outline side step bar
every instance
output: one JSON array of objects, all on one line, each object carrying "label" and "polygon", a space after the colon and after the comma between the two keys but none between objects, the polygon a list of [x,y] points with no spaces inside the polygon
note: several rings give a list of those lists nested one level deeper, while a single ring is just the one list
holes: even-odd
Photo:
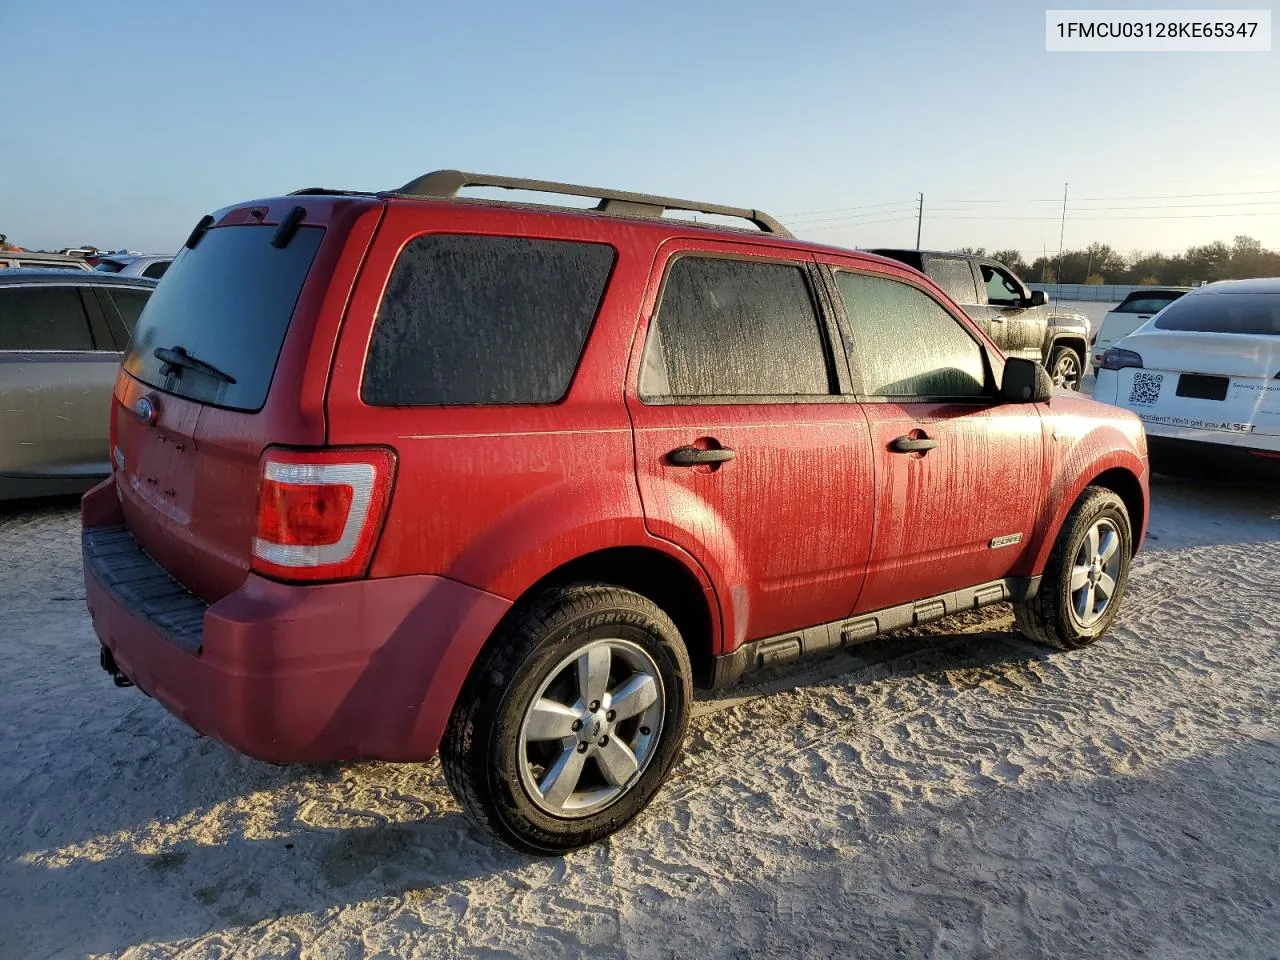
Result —
[{"label": "side step bar", "polygon": [[958,613],[977,609],[1005,601],[1020,602],[1034,598],[1040,588],[1041,577],[1007,578],[892,607],[749,642],[733,652],[716,658],[712,683],[713,690],[729,686],[746,674],[841,646],[866,642],[883,633],[928,623]]}]

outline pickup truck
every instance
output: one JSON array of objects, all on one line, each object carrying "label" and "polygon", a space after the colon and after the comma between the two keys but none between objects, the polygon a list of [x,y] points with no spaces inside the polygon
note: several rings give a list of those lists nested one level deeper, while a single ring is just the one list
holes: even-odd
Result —
[{"label": "pickup truck", "polygon": [[1081,314],[1053,309],[1043,291],[1030,291],[1007,266],[989,258],[959,253],[895,249],[874,249],[869,251],[907,264],[924,273],[937,284],[971,317],[980,324],[1006,355],[1043,361],[1056,385],[1077,389],[1088,368],[1090,325],[1088,318]]}]

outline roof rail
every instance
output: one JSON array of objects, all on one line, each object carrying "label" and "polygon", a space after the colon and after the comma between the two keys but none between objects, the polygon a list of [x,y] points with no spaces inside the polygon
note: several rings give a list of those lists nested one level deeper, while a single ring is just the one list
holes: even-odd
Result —
[{"label": "roof rail", "polygon": [[397,197],[455,198],[461,189],[469,187],[489,187],[593,198],[599,198],[600,202],[594,209],[600,212],[632,217],[661,218],[666,211],[675,210],[739,218],[751,222],[763,232],[789,238],[793,235],[776,219],[760,210],[724,206],[659,196],[549,181],[481,174],[452,170],[438,170],[420,176],[385,195]]}]

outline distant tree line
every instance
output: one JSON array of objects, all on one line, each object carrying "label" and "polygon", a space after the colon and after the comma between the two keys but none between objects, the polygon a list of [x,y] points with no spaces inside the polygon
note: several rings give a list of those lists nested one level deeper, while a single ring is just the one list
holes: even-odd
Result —
[{"label": "distant tree line", "polygon": [[[1094,243],[1083,249],[1066,251],[1060,256],[1041,256],[1028,264],[1018,250],[996,250],[989,257],[1006,264],[1026,282],[1100,284],[1156,284],[1186,286],[1199,282],[1267,276],[1280,277],[1280,251],[1265,250],[1260,241],[1241,234],[1230,244],[1220,241],[1188,248],[1185,253],[1168,256],[1157,253],[1135,252],[1126,257],[1104,243]],[[959,252],[988,256],[983,248],[962,248]]]}]

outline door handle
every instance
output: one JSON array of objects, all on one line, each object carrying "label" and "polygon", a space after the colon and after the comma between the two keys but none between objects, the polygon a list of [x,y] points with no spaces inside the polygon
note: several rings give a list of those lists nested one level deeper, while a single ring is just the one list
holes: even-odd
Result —
[{"label": "door handle", "polygon": [[683,446],[670,451],[668,456],[672,465],[684,467],[723,463],[734,459],[736,455],[734,450],[726,448],[702,449],[691,446]]},{"label": "door handle", "polygon": [[1004,315],[998,313],[991,316],[991,320],[994,322],[1006,322],[1008,318]]},{"label": "door handle", "polygon": [[891,450],[896,453],[903,453],[924,452],[937,447],[937,440],[925,437],[917,438],[905,435],[893,440],[889,445]]}]

